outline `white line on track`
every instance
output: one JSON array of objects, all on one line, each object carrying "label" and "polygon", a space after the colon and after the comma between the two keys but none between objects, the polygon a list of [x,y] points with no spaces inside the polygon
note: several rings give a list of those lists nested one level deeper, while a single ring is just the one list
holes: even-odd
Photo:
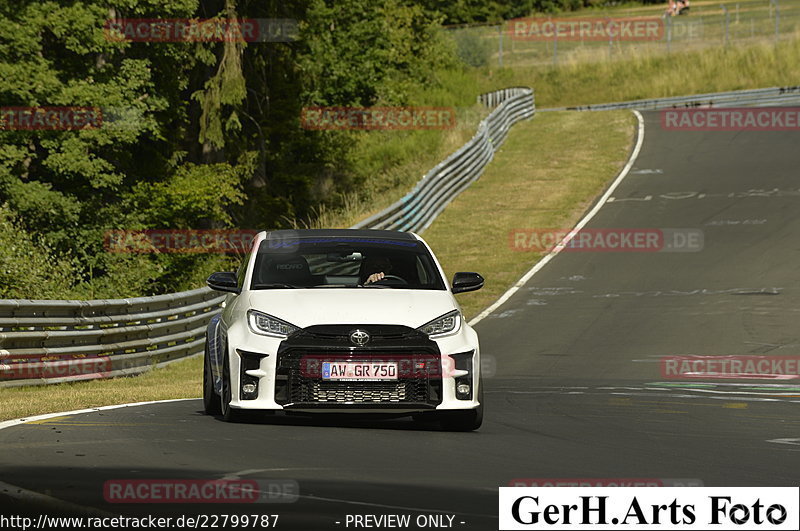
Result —
[{"label": "white line on track", "polygon": [[162,400],[142,402],[103,406],[78,410],[45,414],[0,422],[0,430],[35,421],[39,421],[63,416],[74,415],[129,407],[174,402],[192,400],[199,400],[199,398],[184,398],[178,399]]},{"label": "white line on track", "polygon": [[[61,510],[71,513],[77,513],[100,517],[115,516],[115,514],[87,506],[83,506],[4,482],[0,482],[0,494],[25,502],[35,503],[57,511]],[[0,430],[17,426],[31,422],[71,415],[81,414],[138,406],[190,400],[198,400],[194,398],[184,398],[123,404],[46,414],[0,422]]]},{"label": "white line on track", "polygon": [[636,145],[627,163],[614,181],[594,206],[574,228],[554,249],[538,262],[494,303],[468,322],[471,326],[475,325],[493,312],[503,304],[561,251],[574,236],[581,229],[594,217],[632,168],[640,152],[644,137],[644,122],[640,111],[632,110],[638,121],[638,129]]},{"label": "white line on track", "polygon": [[796,445],[800,446],[800,438],[780,438],[776,439],[768,440],[765,442],[781,444]]},{"label": "white line on track", "polygon": [[276,472],[299,471],[313,471],[332,470],[336,470],[335,468],[325,467],[281,467],[277,468],[272,468],[250,469],[234,472],[226,474],[221,477],[222,480],[235,480],[240,479],[244,476],[249,476],[255,474],[266,472]]}]

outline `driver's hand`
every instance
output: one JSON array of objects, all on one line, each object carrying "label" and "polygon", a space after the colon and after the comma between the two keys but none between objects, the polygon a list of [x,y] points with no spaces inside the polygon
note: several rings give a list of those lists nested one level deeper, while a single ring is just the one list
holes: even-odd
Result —
[{"label": "driver's hand", "polygon": [[370,275],[365,282],[364,285],[366,285],[383,279],[385,275],[383,272],[379,272]]}]

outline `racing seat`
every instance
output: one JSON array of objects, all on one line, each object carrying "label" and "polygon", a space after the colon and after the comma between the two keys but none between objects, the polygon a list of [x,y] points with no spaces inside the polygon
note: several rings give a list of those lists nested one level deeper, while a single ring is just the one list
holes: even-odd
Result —
[{"label": "racing seat", "polygon": [[318,282],[317,276],[311,274],[309,265],[305,257],[296,254],[295,256],[283,257],[273,259],[266,268],[262,268],[262,275],[260,275],[259,283],[284,283],[302,287],[316,285]]}]

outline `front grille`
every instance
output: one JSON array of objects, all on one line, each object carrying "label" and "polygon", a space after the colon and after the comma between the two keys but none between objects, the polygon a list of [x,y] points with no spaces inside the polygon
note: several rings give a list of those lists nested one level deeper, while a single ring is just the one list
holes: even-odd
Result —
[{"label": "front grille", "polygon": [[302,401],[345,403],[350,402],[356,403],[373,402],[401,402],[406,400],[411,396],[413,401],[426,401],[427,397],[424,392],[419,392],[420,385],[408,382],[358,382],[359,385],[353,385],[353,382],[313,382],[309,383],[298,398]]},{"label": "front grille", "polygon": [[[383,408],[407,408],[412,405],[417,409],[435,408],[442,400],[442,385],[440,352],[436,343],[417,330],[399,325],[316,325],[300,330],[282,342],[278,350],[275,395],[275,401],[285,407],[354,408],[370,407]],[[322,380],[322,365],[324,361],[339,362],[398,362],[398,380],[339,381]],[[371,337],[366,346],[354,346],[349,335],[356,329],[365,330]]]},{"label": "front grille", "polygon": [[[441,402],[441,369],[439,356],[431,354],[403,354],[369,353],[361,351],[349,355],[306,353],[295,352],[285,353],[279,357],[276,386],[276,400],[279,404],[287,406],[329,405],[378,406],[400,407],[412,404],[433,407]],[[323,380],[320,373],[322,361],[346,361],[397,362],[400,369],[400,377],[396,380],[372,381],[335,381]],[[420,363],[424,363],[424,369],[406,369]]]}]

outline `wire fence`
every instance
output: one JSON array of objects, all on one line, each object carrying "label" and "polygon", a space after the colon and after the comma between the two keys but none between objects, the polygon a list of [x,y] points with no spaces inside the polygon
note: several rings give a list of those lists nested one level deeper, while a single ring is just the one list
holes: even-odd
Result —
[{"label": "wire fence", "polygon": [[733,46],[785,40],[800,36],[800,0],[743,0],[728,2],[691,2],[689,11],[679,16],[665,16],[666,2],[658,8],[646,7],[612,11],[612,15],[598,10],[596,14],[546,16],[542,15],[506,21],[501,24],[447,28],[456,42],[459,55],[464,62],[473,66],[492,65],[516,67],[623,59],[634,54],[642,55],[697,50],[713,46]]}]

